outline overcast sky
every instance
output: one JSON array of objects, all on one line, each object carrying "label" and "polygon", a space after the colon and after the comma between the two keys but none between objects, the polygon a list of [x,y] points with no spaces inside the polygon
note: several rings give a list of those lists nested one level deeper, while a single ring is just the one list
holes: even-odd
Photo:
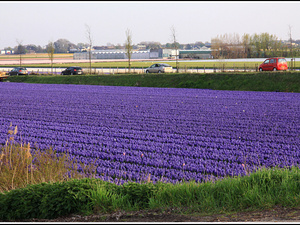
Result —
[{"label": "overcast sky", "polygon": [[17,40],[24,45],[31,44],[45,46],[50,41],[55,41],[61,38],[67,39],[75,44],[88,42],[85,24],[90,27],[93,40],[93,45],[124,44],[126,37],[125,32],[127,28],[131,30],[133,44],[137,44],[143,41],[155,41],[164,44],[172,41],[171,34],[171,26],[175,28],[178,42],[182,44],[193,43],[198,41],[209,42],[218,35],[237,33],[241,36],[246,33],[251,35],[255,33],[259,34],[265,32],[275,35],[280,39],[289,40],[289,25],[292,29],[292,39],[300,39],[300,1],[247,1],[243,2],[229,1],[181,1],[142,1],[138,2],[134,1],[83,1],[47,1],[22,1],[18,2],[8,1],[0,1],[0,49],[17,46]]}]

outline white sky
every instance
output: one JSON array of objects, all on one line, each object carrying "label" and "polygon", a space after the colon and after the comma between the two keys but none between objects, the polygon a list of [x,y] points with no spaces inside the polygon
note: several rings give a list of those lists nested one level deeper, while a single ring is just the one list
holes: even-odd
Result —
[{"label": "white sky", "polygon": [[228,1],[147,1],[73,1],[0,1],[0,49],[17,46],[17,40],[24,45],[31,44],[45,46],[50,41],[55,41],[61,38],[67,39],[75,44],[88,42],[85,24],[90,27],[93,40],[93,45],[124,44],[126,37],[125,32],[127,28],[131,30],[133,44],[137,44],[143,41],[155,41],[164,44],[172,41],[171,34],[171,26],[175,27],[178,42],[182,44],[193,43],[198,41],[209,42],[218,35],[237,33],[241,36],[246,33],[251,35],[255,33],[259,34],[265,32],[275,35],[280,39],[289,40],[289,25],[292,29],[292,36],[294,40],[300,39],[300,1]]}]

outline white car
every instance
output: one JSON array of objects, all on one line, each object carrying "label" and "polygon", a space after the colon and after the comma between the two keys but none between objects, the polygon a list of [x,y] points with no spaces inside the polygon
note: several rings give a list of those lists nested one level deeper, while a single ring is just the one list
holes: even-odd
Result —
[{"label": "white car", "polygon": [[173,68],[169,65],[164,63],[156,63],[158,64],[154,64],[147,68],[145,70],[146,73],[164,73],[171,72],[169,73],[173,72]]}]

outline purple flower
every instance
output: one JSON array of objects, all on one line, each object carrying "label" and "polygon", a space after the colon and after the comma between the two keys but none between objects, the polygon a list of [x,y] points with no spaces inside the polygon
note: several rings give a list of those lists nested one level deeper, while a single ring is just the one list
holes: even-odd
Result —
[{"label": "purple flower", "polygon": [[10,83],[2,82],[0,86],[0,143],[5,144],[9,125],[18,126],[18,132],[15,139],[44,150],[51,146],[59,153],[67,152],[79,161],[86,164],[96,162],[99,179],[122,182],[130,180],[139,182],[151,175],[151,181],[178,182],[192,180],[199,182],[211,179],[218,179],[228,176],[245,175],[245,167],[249,173],[260,167],[289,166],[300,164],[299,142],[300,128],[300,93],[286,93],[227,91],[221,91],[194,89],[181,89],[102,86]]}]

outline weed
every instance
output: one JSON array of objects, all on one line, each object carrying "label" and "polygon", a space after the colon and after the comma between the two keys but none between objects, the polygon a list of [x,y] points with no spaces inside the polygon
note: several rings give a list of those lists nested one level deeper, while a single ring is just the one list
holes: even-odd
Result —
[{"label": "weed", "polygon": [[175,184],[158,182],[153,184],[149,175],[143,183],[126,183],[119,185],[92,178],[83,178],[84,171],[80,173],[70,165],[77,162],[69,160],[68,155],[64,154],[58,156],[53,150],[32,152],[29,144],[24,145],[15,143],[14,137],[17,133],[17,127],[10,126],[8,139],[0,152],[0,167],[1,171],[0,188],[0,220],[11,221],[18,219],[43,218],[48,219],[74,213],[89,214],[93,211],[110,212],[119,212],[148,209],[168,209],[175,208],[180,211],[215,213],[237,212],[238,211],[266,209],[279,205],[286,207],[294,207],[300,205],[300,170],[298,166],[294,166],[283,168],[266,168],[262,167],[245,175],[232,178],[228,177],[220,180],[207,181],[203,183],[189,182],[183,182]]},{"label": "weed", "polygon": [[[34,152],[29,143],[25,144],[15,142],[15,136],[17,133],[17,125],[13,128],[11,124],[8,133],[8,137],[5,145],[0,148],[0,170],[1,174],[0,185],[0,192],[2,192],[24,187],[30,184],[36,184],[44,182],[49,182],[64,181],[72,179],[78,179],[86,177],[88,173],[90,177],[95,176],[95,166],[92,164],[88,166],[87,165],[79,164],[66,153],[57,153],[52,148],[44,150],[35,149]],[[78,166],[82,167],[82,172],[79,172]]]}]

